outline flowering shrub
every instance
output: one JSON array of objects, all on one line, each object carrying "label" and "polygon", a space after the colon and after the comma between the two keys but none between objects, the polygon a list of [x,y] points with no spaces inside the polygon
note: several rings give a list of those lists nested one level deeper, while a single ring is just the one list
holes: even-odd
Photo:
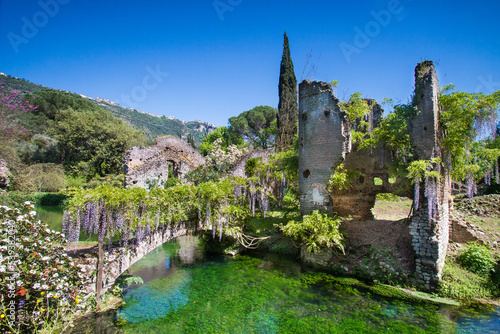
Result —
[{"label": "flowering shrub", "polygon": [[238,161],[247,151],[245,148],[239,148],[235,145],[229,145],[225,151],[222,146],[223,142],[222,143],[222,138],[218,138],[213,144],[213,147],[209,155],[217,165],[222,165],[227,164],[231,165]]},{"label": "flowering shrub", "polygon": [[18,121],[18,115],[34,111],[36,108],[29,100],[25,100],[23,96],[13,92],[7,92],[0,88],[0,140],[8,140],[21,137],[22,136],[28,134],[28,131],[21,126]]},{"label": "flowering shrub", "polygon": [[32,333],[45,326],[52,325],[60,321],[64,316],[87,309],[87,298],[82,291],[88,277],[84,277],[80,270],[66,253],[63,246],[63,234],[47,229],[45,224],[35,219],[36,214],[30,202],[25,202],[21,209],[0,206],[0,233],[1,237],[0,250],[0,331],[23,332]]}]

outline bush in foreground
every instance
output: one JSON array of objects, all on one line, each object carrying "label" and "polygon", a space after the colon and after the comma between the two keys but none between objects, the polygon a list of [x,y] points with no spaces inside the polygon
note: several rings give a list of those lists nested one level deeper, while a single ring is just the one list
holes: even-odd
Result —
[{"label": "bush in foreground", "polygon": [[36,332],[45,327],[56,326],[66,317],[88,309],[88,296],[84,295],[83,289],[87,279],[64,250],[63,243],[63,235],[59,232],[49,230],[44,223],[35,219],[36,214],[30,202],[25,202],[20,209],[0,206],[0,233],[1,237],[0,252],[0,330],[16,333],[31,333]]}]

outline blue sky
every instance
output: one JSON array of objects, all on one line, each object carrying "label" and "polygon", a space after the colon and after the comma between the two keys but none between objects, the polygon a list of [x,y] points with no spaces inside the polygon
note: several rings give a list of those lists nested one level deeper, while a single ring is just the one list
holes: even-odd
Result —
[{"label": "blue sky", "polygon": [[144,1],[22,0],[0,0],[0,71],[50,87],[107,99],[151,113],[176,117],[187,121],[200,119],[220,126],[226,125],[228,118],[259,105],[277,106],[279,69],[282,52],[283,31],[287,31],[297,80],[306,79],[340,82],[338,97],[347,99],[355,91],[380,101],[386,96],[397,102],[407,102],[413,88],[413,73],[415,65],[422,60],[434,60],[441,85],[454,83],[459,90],[489,93],[500,89],[500,1],[423,1],[411,0],[335,1],[185,0],[181,1],[157,0]]}]

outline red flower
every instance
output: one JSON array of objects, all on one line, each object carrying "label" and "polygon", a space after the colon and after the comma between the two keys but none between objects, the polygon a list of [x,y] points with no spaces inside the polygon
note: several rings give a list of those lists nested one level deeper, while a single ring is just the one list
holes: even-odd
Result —
[{"label": "red flower", "polygon": [[24,287],[19,287],[21,288],[18,288],[15,294],[17,296],[25,296],[27,292]]}]

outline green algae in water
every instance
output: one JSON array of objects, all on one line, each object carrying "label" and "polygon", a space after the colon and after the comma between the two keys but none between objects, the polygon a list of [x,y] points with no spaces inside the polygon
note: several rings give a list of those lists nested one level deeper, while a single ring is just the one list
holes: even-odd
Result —
[{"label": "green algae in water", "polygon": [[128,322],[141,322],[161,318],[172,312],[174,312],[188,303],[188,297],[184,288],[189,281],[189,273],[182,270],[176,270],[174,273],[166,277],[154,280],[147,285],[137,287],[126,294],[124,299],[126,303],[127,307],[121,309],[118,313],[119,318]]},{"label": "green algae in water", "polygon": [[123,318],[134,319],[121,328],[126,333],[332,333],[378,333],[382,332],[401,333],[452,333],[456,331],[454,323],[435,306],[412,305],[396,300],[377,300],[358,289],[352,280],[343,280],[352,285],[341,285],[339,280],[331,279],[330,284],[316,284],[313,279],[301,279],[300,275],[288,275],[281,269],[286,266],[281,263],[273,266],[272,261],[246,256],[241,256],[235,259],[226,259],[222,261],[207,261],[199,265],[185,268],[178,274],[172,276],[172,283],[166,278],[150,281],[151,286],[138,287],[127,293],[134,302],[126,305],[120,312]]}]

